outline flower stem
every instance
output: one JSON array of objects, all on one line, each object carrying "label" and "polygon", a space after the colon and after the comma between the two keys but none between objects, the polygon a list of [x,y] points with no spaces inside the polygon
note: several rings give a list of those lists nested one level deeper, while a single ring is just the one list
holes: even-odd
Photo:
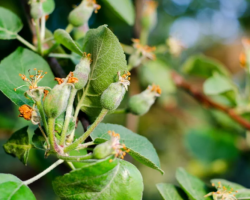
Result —
[{"label": "flower stem", "polygon": [[72,24],[68,24],[68,25],[65,30],[68,34],[69,33],[73,30],[74,26]]},{"label": "flower stem", "polygon": [[73,162],[78,162],[84,160],[90,159],[94,157],[93,156],[92,153],[89,153],[89,154],[82,156],[67,156],[59,155],[58,153],[57,157],[66,161]]},{"label": "flower stem", "polygon": [[19,35],[17,33],[16,39],[17,37],[17,41],[18,40],[22,43],[28,47],[32,50],[36,52],[37,51],[36,47],[31,44]]},{"label": "flower stem", "polygon": [[73,105],[74,101],[77,91],[77,89],[73,88],[72,87],[71,93],[69,99],[67,108],[66,113],[65,119],[62,131],[59,145],[63,146],[65,142],[67,130],[68,130],[68,126],[70,122],[70,120],[72,116]]},{"label": "flower stem", "polygon": [[45,35],[46,21],[45,16],[44,14],[41,18],[41,43],[42,45],[45,37]]},{"label": "flower stem", "polygon": [[38,124],[38,126],[42,134],[43,135],[48,146],[49,149],[50,147],[49,146],[49,142],[47,137],[40,124]]},{"label": "flower stem", "polygon": [[124,114],[129,113],[128,109],[119,109],[109,112],[109,114]]},{"label": "flower stem", "polygon": [[50,145],[51,146],[53,151],[56,152],[55,141],[54,137],[54,133],[55,119],[53,118],[48,118],[48,134]]},{"label": "flower stem", "polygon": [[41,116],[41,117],[43,124],[44,127],[47,134],[48,134],[48,127],[44,111],[42,104],[42,102],[41,101],[37,101],[36,104],[38,109]]},{"label": "flower stem", "polygon": [[72,56],[68,54],[52,53],[51,53],[47,56],[51,57],[60,58],[66,58],[70,59]]},{"label": "flower stem", "polygon": [[45,170],[39,174],[30,179],[29,179],[25,181],[23,181],[24,186],[25,185],[28,185],[34,182],[42,177],[48,173],[52,170],[59,165],[65,161],[63,160],[61,160],[61,159],[57,161]]},{"label": "flower stem", "polygon": [[75,170],[76,169],[74,165],[73,166],[72,162],[66,162],[69,167],[73,170]]},{"label": "flower stem", "polygon": [[42,55],[43,51],[42,53],[42,45],[40,31],[40,25],[39,20],[38,18],[35,22],[35,26],[37,39],[37,47],[38,53]]},{"label": "flower stem", "polygon": [[76,149],[78,145],[85,141],[85,140],[93,131],[97,126],[103,119],[105,117],[109,110],[105,109],[102,109],[102,110],[99,115],[96,119],[95,121],[85,133],[73,143],[64,149],[64,151],[65,153],[70,151]]}]

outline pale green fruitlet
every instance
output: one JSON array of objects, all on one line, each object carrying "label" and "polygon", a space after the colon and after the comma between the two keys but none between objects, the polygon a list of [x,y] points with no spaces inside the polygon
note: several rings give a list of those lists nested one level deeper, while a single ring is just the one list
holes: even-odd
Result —
[{"label": "pale green fruitlet", "polygon": [[100,10],[100,7],[96,2],[95,0],[83,0],[79,6],[74,9],[74,10],[70,12],[68,20],[69,20],[69,23],[76,27],[82,26],[83,24],[87,23],[93,12],[95,10],[96,13],[99,8]]},{"label": "pale green fruitlet", "polygon": [[161,94],[161,90],[158,86],[152,85],[154,86],[149,86],[146,90],[141,93],[137,95],[132,96],[129,101],[129,105],[128,108],[129,112],[130,112],[136,115],[143,115],[148,112],[150,108],[153,104],[155,101],[156,97],[157,97]]},{"label": "pale green fruitlet", "polygon": [[91,56],[89,53],[88,55],[86,54],[84,58],[82,58],[80,62],[76,65],[75,71],[72,73],[74,73],[74,77],[78,79],[78,82],[74,83],[75,88],[78,90],[83,89],[85,86],[88,80],[88,78],[90,71]]},{"label": "pale green fruitlet", "polygon": [[44,101],[44,110],[48,118],[56,118],[64,112],[65,112],[66,108],[67,108],[68,100],[70,95],[71,87],[69,84],[63,83],[59,85],[57,85],[49,92]]}]

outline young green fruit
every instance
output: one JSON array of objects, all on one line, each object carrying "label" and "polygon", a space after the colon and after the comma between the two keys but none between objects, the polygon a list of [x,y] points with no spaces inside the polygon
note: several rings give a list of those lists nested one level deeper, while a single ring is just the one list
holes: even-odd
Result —
[{"label": "young green fruit", "polygon": [[156,99],[156,97],[160,96],[161,92],[161,88],[160,90],[159,86],[151,85],[153,86],[149,86],[146,90],[141,93],[137,95],[132,96],[129,101],[129,105],[128,108],[129,112],[130,112],[136,115],[143,115],[148,112],[151,106],[152,106]]},{"label": "young green fruit", "polygon": [[95,13],[97,13],[97,9],[98,11],[100,9],[100,5],[96,4],[96,1],[94,0],[83,0],[79,6],[74,9],[74,10],[70,12],[68,20],[69,20],[69,23],[76,27],[82,26],[83,24],[87,23],[93,12],[95,9]]},{"label": "young green fruit", "polygon": [[[125,145],[120,143],[120,136],[119,134],[114,132],[115,131],[108,131],[109,135],[111,136],[110,140],[96,146],[93,151],[93,158],[98,159],[103,159],[113,154],[116,156],[114,157],[118,157],[122,159],[123,159],[126,154],[126,151],[128,154],[129,150]],[[111,160],[110,160],[111,162],[113,161]]]},{"label": "young green fruit", "polygon": [[66,110],[71,89],[71,85],[67,83],[66,84],[66,81],[61,84],[56,85],[47,95],[44,101],[44,110],[48,118],[56,118],[60,115]]},{"label": "young green fruit", "polygon": [[30,11],[31,17],[34,19],[38,19],[42,17],[43,13],[42,4],[39,2],[33,2],[32,4],[31,2],[30,8],[31,6]]},{"label": "young green fruit", "polygon": [[78,82],[74,83],[75,88],[78,90],[83,89],[85,86],[88,80],[88,77],[91,69],[90,68],[91,58],[91,54],[85,54],[85,57],[81,59],[81,61],[77,64],[74,73],[73,71],[74,77],[78,79]]},{"label": "young green fruit", "polygon": [[96,146],[93,151],[93,158],[98,159],[102,159],[108,157],[110,155],[112,155],[113,151],[111,141],[107,141],[103,143]]},{"label": "young green fruit", "polygon": [[121,77],[119,73],[119,81],[115,83],[111,83],[107,89],[105,90],[101,96],[101,103],[102,107],[108,110],[115,110],[120,104],[122,100],[127,89],[127,86],[131,83],[129,82],[130,78],[129,75],[131,74],[128,72],[122,76]]}]

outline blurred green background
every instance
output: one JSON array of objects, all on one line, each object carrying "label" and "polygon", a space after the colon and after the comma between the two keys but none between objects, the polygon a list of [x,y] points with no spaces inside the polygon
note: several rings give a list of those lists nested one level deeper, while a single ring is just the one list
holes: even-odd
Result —
[{"label": "blurred green background", "polygon": [[[154,145],[160,157],[162,168],[165,172],[163,176],[158,172],[128,158],[132,162],[138,167],[142,174],[144,181],[144,200],[157,200],[161,198],[154,184],[162,182],[176,183],[175,174],[177,167],[184,167],[191,173],[205,180],[221,177],[243,185],[250,188],[250,152],[245,140],[245,130],[220,112],[209,110],[200,105],[191,97],[183,91],[176,91],[157,102],[148,113],[140,118],[118,114],[108,116],[104,121],[124,125],[136,132],[147,137]],[[158,22],[150,34],[149,45],[156,45],[165,44],[166,39],[171,35],[177,38],[187,47],[180,57],[172,58],[166,53],[159,55],[168,68],[179,70],[182,63],[191,55],[198,53],[203,53],[224,63],[232,74],[235,83],[241,86],[244,72],[239,63],[238,58],[242,49],[241,40],[242,36],[248,36],[250,16],[250,1],[244,0],[160,0],[157,12]],[[42,152],[32,150],[28,166],[24,166],[19,160],[8,155],[0,147],[0,172],[14,174],[22,180],[26,180],[37,174],[56,160],[50,157],[45,160]],[[105,23],[117,36],[122,43],[131,45],[131,38],[135,37],[134,28],[126,24],[107,8],[103,6],[101,0],[97,2],[102,5],[102,9],[91,17],[89,24],[90,28],[95,28]],[[0,146],[4,144],[13,132],[30,123],[18,117],[18,111],[16,106],[2,94],[0,94]],[[56,0],[56,9],[49,17],[46,23],[48,29],[52,31],[68,26],[67,15],[72,10],[73,6],[79,4],[80,0]],[[51,182],[56,176],[69,172],[68,167],[61,165],[46,176],[29,186],[38,199],[56,199]],[[25,26],[19,34],[31,43],[32,36],[27,24],[27,11],[24,5],[25,1],[17,0],[1,0],[0,5],[11,10],[21,17]],[[0,40],[0,61],[11,53],[21,44],[16,40]],[[130,93],[137,93],[144,88],[142,72],[134,69]],[[68,71],[75,66],[70,60],[60,60],[60,64]],[[191,79],[194,85],[201,88],[202,80]],[[78,133],[82,133],[82,128],[79,124]],[[121,107],[126,105],[127,96]],[[14,71],[11,73],[20,73]]]}]

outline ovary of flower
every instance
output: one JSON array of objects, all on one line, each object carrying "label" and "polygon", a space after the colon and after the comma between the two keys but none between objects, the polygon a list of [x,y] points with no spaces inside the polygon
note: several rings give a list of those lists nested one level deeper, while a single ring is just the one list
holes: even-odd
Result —
[{"label": "ovary of flower", "polygon": [[160,96],[162,91],[161,90],[161,89],[158,85],[152,84],[152,87],[150,84],[147,89],[148,90],[153,93],[154,93],[154,96],[159,97]]},{"label": "ovary of flower", "polygon": [[[126,144],[121,144],[120,141],[120,136],[119,134],[114,132],[115,131],[108,131],[108,133],[111,137],[111,145],[114,151],[115,157],[119,158],[124,159],[125,155],[130,151],[125,145]],[[108,161],[112,162],[112,159],[111,159]]]},{"label": "ovary of flower", "polygon": [[224,186],[222,186],[221,182],[218,182],[218,186],[216,187],[214,183],[212,183],[212,186],[216,188],[217,190],[217,192],[211,192],[204,196],[204,197],[213,196],[213,199],[216,200],[237,200],[236,196],[235,198],[235,193],[237,193],[237,191],[234,191],[233,188],[229,189],[228,189]]},{"label": "ovary of flower", "polygon": [[132,74],[129,72],[124,72],[124,73],[121,77],[120,72],[119,70],[118,74],[119,78],[119,83],[123,85],[124,86],[127,91],[128,89],[129,84],[130,86],[130,77],[128,77]]},{"label": "ovary of flower", "polygon": [[155,47],[151,47],[147,45],[143,45],[141,44],[139,39],[132,39],[133,43],[133,46],[137,51],[138,54],[139,52],[142,56],[142,58],[147,58],[153,60],[156,58],[154,53],[153,53],[156,49]]},{"label": "ovary of flower", "polygon": [[167,45],[169,46],[169,50],[171,54],[175,56],[179,56],[182,51],[183,51],[184,47],[184,45],[177,39],[173,37],[169,37],[167,40]]},{"label": "ovary of flower", "polygon": [[[48,72],[43,73],[43,70],[37,70],[35,67],[34,69],[35,73],[34,75],[30,74],[28,78],[23,74],[19,74],[19,75],[23,81],[27,82],[30,85],[28,86],[30,90],[38,88],[38,84],[43,78],[47,73]],[[15,91],[20,88],[28,85],[21,85],[23,86],[19,86],[19,87],[14,89]],[[30,73],[30,70],[28,70],[29,72]]]},{"label": "ovary of flower", "polygon": [[87,5],[93,7],[94,7],[94,12],[97,13],[99,12],[97,11],[101,9],[101,6],[98,4],[97,4],[96,0],[87,0]]}]

